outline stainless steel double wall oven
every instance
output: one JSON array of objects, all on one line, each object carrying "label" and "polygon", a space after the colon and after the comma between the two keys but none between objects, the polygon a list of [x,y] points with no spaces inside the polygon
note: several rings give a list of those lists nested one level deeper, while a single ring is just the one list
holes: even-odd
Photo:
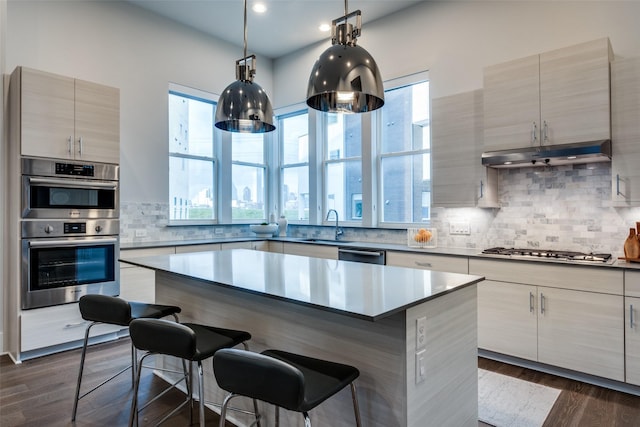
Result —
[{"label": "stainless steel double wall oven", "polygon": [[22,261],[21,284],[22,310],[74,302],[85,294],[92,293],[119,295],[119,271],[117,263],[119,252],[119,166],[114,164],[92,163],[77,163],[64,160],[23,158],[21,166],[22,174],[21,239]]}]

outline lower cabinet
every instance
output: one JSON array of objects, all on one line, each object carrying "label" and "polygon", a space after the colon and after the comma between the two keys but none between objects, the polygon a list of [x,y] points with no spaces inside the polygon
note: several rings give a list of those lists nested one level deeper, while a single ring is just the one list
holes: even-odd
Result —
[{"label": "lower cabinet", "polygon": [[626,382],[632,384],[640,386],[640,271],[635,271],[627,270],[625,273],[625,342]]},{"label": "lower cabinet", "polygon": [[387,251],[386,256],[386,264],[394,266],[433,270],[438,271],[468,274],[468,258],[442,255],[422,254],[409,252]]},{"label": "lower cabinet", "polygon": [[[120,265],[120,297],[129,301],[133,301],[151,303],[155,303],[155,271],[148,269],[121,262]],[[160,247],[154,248],[121,250],[120,257],[125,259],[161,255],[172,254],[176,251],[174,247]]]},{"label": "lower cabinet", "polygon": [[337,260],[338,258],[338,246],[298,243],[289,243],[285,242],[283,245],[283,254],[289,254],[307,256],[311,257],[322,258]]},{"label": "lower cabinet", "polygon": [[478,285],[478,344],[479,348],[526,359],[536,361],[538,357],[537,340],[537,323],[536,298],[537,290],[535,286],[519,285],[489,280],[485,280]]},{"label": "lower cabinet", "polygon": [[[625,336],[623,328],[624,316],[622,309],[624,303],[622,271],[612,269],[578,268],[560,276],[550,277],[548,271],[557,269],[557,265],[470,259],[469,274],[481,275],[487,278],[478,285],[478,342],[479,348],[619,381],[625,381]],[[602,281],[602,292],[598,292],[595,277]]]},{"label": "lower cabinet", "polygon": [[[73,303],[30,310],[24,310],[21,314],[21,330],[20,351],[25,352],[75,341],[84,339],[85,330],[89,323],[82,318],[77,303]],[[116,332],[122,328],[118,326],[100,324],[92,327],[91,336],[94,336]]]},{"label": "lower cabinet", "polygon": [[624,381],[624,335],[621,325],[624,320],[622,311],[623,297],[619,295],[611,295],[562,289],[538,287],[538,358],[539,362],[620,381]]},{"label": "lower cabinet", "polygon": [[635,385],[640,386],[640,298],[625,297],[625,333],[626,377],[626,382]]}]

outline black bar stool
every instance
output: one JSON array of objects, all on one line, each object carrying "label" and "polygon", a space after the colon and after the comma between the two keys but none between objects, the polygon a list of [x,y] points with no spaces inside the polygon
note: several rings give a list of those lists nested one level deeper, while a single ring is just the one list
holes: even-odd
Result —
[{"label": "black bar stool", "polygon": [[[187,399],[164,417],[158,424],[163,422],[187,404],[190,404],[190,420],[193,424],[193,376],[192,369],[193,363],[189,363],[189,373],[182,377],[153,399],[138,409],[138,393],[142,367],[145,358],[155,354],[172,356],[192,362],[197,362],[199,376],[198,380],[199,398],[199,420],[200,426],[205,427],[204,404],[204,379],[202,361],[212,356],[221,349],[233,347],[241,343],[248,349],[246,341],[251,340],[251,335],[244,331],[219,328],[190,323],[179,324],[165,320],[151,319],[134,319],[129,326],[130,334],[133,344],[136,348],[148,352],[140,358],[135,384],[129,423],[130,427],[137,421],[138,413],[169,390],[184,380],[187,386]],[[260,419],[257,410],[257,403],[254,399],[255,419]]]},{"label": "black bar stool", "polygon": [[108,324],[124,326],[128,326],[133,319],[142,318],[160,318],[172,315],[177,323],[179,320],[177,314],[181,312],[181,308],[176,306],[151,304],[136,302],[128,302],[121,298],[104,295],[91,294],[80,297],[79,308],[83,319],[91,322],[86,328],[74,402],[72,418],[75,422],[79,400],[83,398],[103,385],[107,383],[130,368],[132,369],[132,385],[134,385],[137,359],[137,354],[132,342],[131,348],[132,364],[128,366],[80,396],[80,391],[87,348],[91,328],[97,324]]},{"label": "black bar stool", "polygon": [[306,427],[312,426],[308,412],[347,386],[351,386],[353,404],[357,427],[362,426],[354,381],[359,377],[359,370],[351,366],[276,350],[267,350],[259,354],[236,349],[224,349],[214,355],[214,373],[219,386],[230,393],[226,398],[221,409],[220,427],[224,427],[227,406],[232,397],[245,396],[275,405],[276,427],[279,425],[279,407],[302,413]]}]

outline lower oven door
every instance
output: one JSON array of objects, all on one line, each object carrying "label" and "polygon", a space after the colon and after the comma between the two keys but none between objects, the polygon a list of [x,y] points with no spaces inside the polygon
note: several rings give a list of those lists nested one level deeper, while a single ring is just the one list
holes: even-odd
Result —
[{"label": "lower oven door", "polygon": [[78,301],[82,295],[93,293],[115,296],[119,294],[119,270],[116,265],[119,252],[119,236],[101,236],[99,237],[78,237],[38,239],[22,239],[22,262],[21,305],[22,309],[36,308]]}]

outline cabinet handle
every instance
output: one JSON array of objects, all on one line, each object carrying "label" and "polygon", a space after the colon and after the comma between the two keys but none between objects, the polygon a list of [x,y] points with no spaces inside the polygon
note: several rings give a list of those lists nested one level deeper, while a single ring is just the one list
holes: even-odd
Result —
[{"label": "cabinet handle", "polygon": [[83,139],[81,136],[78,141],[79,141],[79,149],[78,153],[81,157],[82,156],[83,146]]},{"label": "cabinet handle", "polygon": [[431,268],[432,266],[432,264],[427,262],[417,262],[417,261],[414,263],[418,266]]},{"label": "cabinet handle", "polygon": [[483,187],[484,185],[483,180],[480,180],[480,197],[482,200],[483,196]]},{"label": "cabinet handle", "polygon": [[546,121],[544,121],[543,128],[543,136],[544,140],[543,141],[544,143],[548,142],[548,125]]},{"label": "cabinet handle", "polygon": [[68,141],[68,153],[71,154],[73,153],[73,137],[71,136],[69,136]]},{"label": "cabinet handle", "polygon": [[535,144],[537,140],[537,126],[535,120],[532,125],[531,140],[532,144]]},{"label": "cabinet handle", "polygon": [[630,313],[630,323],[629,325],[632,330],[634,326],[633,313],[633,306],[634,305],[630,304],[629,315]]},{"label": "cabinet handle", "polygon": [[67,329],[79,327],[83,326],[88,322],[84,321],[80,321],[82,322],[73,323],[69,323],[64,326],[65,329]]},{"label": "cabinet handle", "polygon": [[543,294],[541,292],[540,295],[540,313],[543,314],[545,313],[545,298]]},{"label": "cabinet handle", "polygon": [[530,312],[533,313],[535,309],[534,304],[534,296],[532,292],[530,292],[529,300],[530,308]]},{"label": "cabinet handle", "polygon": [[616,194],[617,196],[621,195],[620,188],[620,176],[618,173],[616,176]]}]

